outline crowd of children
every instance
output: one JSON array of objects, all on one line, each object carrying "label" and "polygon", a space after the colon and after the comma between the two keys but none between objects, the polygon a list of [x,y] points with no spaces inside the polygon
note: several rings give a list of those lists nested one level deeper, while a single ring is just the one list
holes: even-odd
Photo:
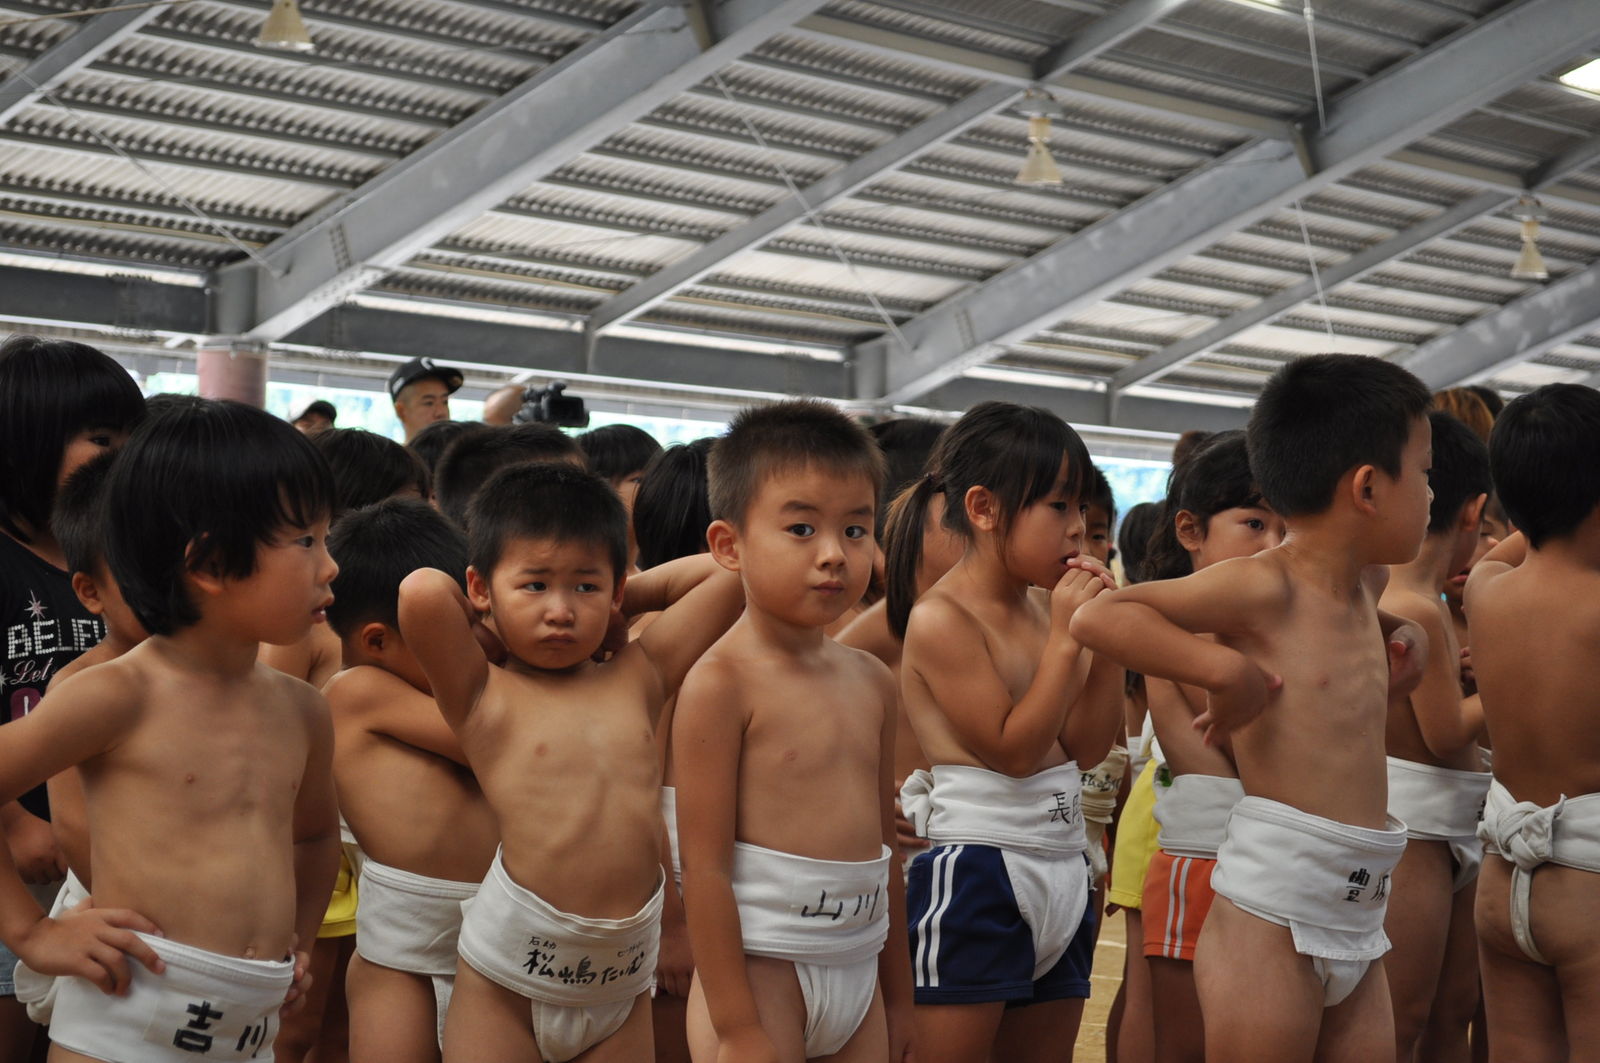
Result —
[{"label": "crowd of children", "polygon": [[399,374],[409,445],[303,417],[294,425],[238,403],[140,393],[116,362],[81,344],[14,337],[0,348],[0,604],[6,629],[0,781],[0,1063],[48,1050],[55,1060],[461,1061],[1038,1063],[1071,1059],[1105,917],[1125,910],[1128,947],[1106,1055],[1117,1063],[1600,1059],[1600,931],[1585,929],[1600,867],[1600,391],[1552,384],[1511,401],[1462,389],[1436,397],[1395,364],[1347,354],[1301,357],[1273,374],[1242,431],[1185,436],[1163,501],[1123,517],[1080,437],[1052,412],[988,401],[947,426],[911,419],[865,427],[833,405],[801,398],[743,410],[720,438],[666,449],[620,425],[573,438],[543,424],[462,425],[443,419],[460,374],[419,359]]}]

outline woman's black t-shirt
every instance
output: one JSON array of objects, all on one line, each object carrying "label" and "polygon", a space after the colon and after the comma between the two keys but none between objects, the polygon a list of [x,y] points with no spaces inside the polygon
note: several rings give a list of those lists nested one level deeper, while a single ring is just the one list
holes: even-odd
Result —
[{"label": "woman's black t-shirt", "polygon": [[[4,629],[4,654],[0,664],[0,725],[20,719],[39,703],[52,676],[78,656],[95,645],[105,636],[103,622],[85,609],[72,589],[69,574],[45,561],[5,533],[0,533],[0,623]],[[46,789],[41,785],[20,798],[23,806],[34,815],[49,819]]]}]

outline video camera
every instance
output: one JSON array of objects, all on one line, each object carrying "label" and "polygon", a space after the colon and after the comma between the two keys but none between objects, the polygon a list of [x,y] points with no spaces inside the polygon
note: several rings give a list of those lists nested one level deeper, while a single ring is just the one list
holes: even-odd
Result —
[{"label": "video camera", "polygon": [[523,404],[513,417],[513,422],[518,424],[533,423],[544,423],[562,427],[584,428],[588,426],[590,420],[583,398],[564,394],[566,383],[558,381],[553,381],[541,389],[530,385],[524,392]]}]

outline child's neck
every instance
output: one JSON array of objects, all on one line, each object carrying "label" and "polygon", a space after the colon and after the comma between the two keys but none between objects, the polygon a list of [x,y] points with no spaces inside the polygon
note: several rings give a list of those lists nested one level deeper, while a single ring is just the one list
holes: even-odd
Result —
[{"label": "child's neck", "polygon": [[241,679],[252,673],[257,662],[260,643],[208,624],[204,619],[170,635],[152,637],[149,641],[154,645],[158,653],[185,671],[201,674],[208,674],[220,679]]},{"label": "child's neck", "polygon": [[1290,519],[1285,539],[1278,549],[1301,578],[1337,597],[1348,597],[1358,589],[1364,570],[1371,564],[1355,546],[1358,540],[1349,523],[1332,512]]},{"label": "child's neck", "polygon": [[1444,534],[1430,534],[1425,538],[1417,558],[1408,564],[1391,567],[1391,581],[1407,589],[1430,595],[1440,594],[1452,576],[1456,574],[1452,565],[1456,549],[1454,529]]},{"label": "child's neck", "polygon": [[1525,564],[1537,567],[1547,566],[1600,572],[1600,520],[1592,516],[1572,534],[1554,539],[1547,539],[1538,549],[1529,545]]},{"label": "child's neck", "polygon": [[757,604],[748,600],[741,621],[756,639],[763,644],[794,656],[803,656],[814,652],[822,647],[826,639],[824,628],[793,623],[762,608]]},{"label": "child's neck", "polygon": [[954,570],[980,594],[1009,608],[1020,608],[1026,604],[1030,586],[1027,580],[1012,573],[1005,564],[998,540],[994,537],[975,538]]}]

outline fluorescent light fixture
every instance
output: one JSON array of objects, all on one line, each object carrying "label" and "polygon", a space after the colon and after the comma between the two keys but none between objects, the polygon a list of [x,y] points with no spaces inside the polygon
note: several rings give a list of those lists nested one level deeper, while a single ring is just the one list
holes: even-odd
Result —
[{"label": "fluorescent light fixture", "polygon": [[466,306],[404,297],[360,293],[347,298],[349,304],[370,308],[461,320],[506,324],[557,331],[580,332],[583,327],[581,320],[560,315],[532,311],[499,309],[491,307]]},{"label": "fluorescent light fixture", "polygon": [[1169,400],[1184,401],[1199,404],[1244,409],[1252,407],[1257,397],[1251,395],[1214,391],[1201,388],[1182,388],[1152,385],[1140,385],[1127,390],[1126,395]]},{"label": "fluorescent light fixture", "polygon": [[963,375],[968,378],[1051,388],[1097,392],[1104,392],[1106,385],[1104,380],[1061,373],[1035,371],[998,365],[980,365],[967,370]]},{"label": "fluorescent light fixture", "polygon": [[1558,80],[1567,86],[1600,95],[1600,59],[1595,59],[1559,76]]},{"label": "fluorescent light fixture", "polygon": [[827,346],[763,340],[758,338],[746,338],[725,334],[718,335],[697,330],[643,325],[623,324],[607,329],[606,335],[680,344],[690,346],[772,355],[802,357],[818,361],[839,363],[845,359],[842,350]]},{"label": "fluorescent light fixture", "polygon": [[9,252],[0,252],[0,266],[34,269],[90,276],[109,277],[128,277],[169,285],[200,288],[205,284],[204,276],[197,272],[185,272],[158,268],[135,263],[115,263],[66,259],[52,255]]}]

